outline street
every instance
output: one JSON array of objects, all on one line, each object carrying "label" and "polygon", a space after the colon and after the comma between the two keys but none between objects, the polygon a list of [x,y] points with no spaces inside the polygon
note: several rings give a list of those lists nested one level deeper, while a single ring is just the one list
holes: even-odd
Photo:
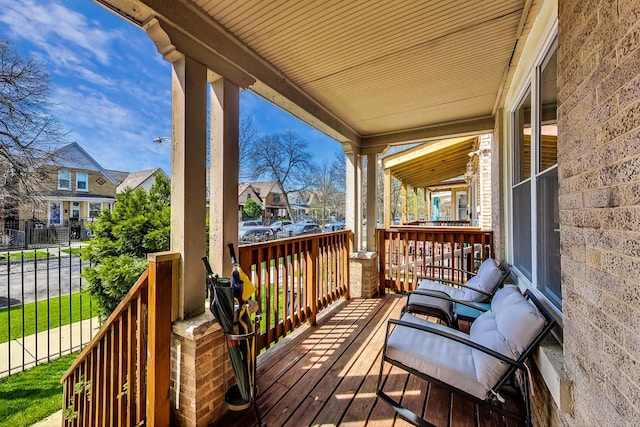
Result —
[{"label": "street", "polygon": [[70,255],[61,254],[59,257],[55,256],[48,259],[39,259],[36,264],[32,259],[23,263],[17,262],[0,265],[0,308],[22,304],[77,292],[84,283],[80,276],[81,269],[89,266],[88,262],[81,262],[78,255]]}]

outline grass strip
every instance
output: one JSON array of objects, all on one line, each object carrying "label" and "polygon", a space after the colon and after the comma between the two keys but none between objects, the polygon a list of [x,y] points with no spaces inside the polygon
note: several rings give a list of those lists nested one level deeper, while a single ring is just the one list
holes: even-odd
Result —
[{"label": "grass strip", "polygon": [[77,357],[79,353],[74,353],[14,375],[0,379],[0,426],[7,427],[29,426],[38,421],[61,409],[63,388],[60,380],[62,376]]},{"label": "grass strip", "polygon": [[[71,323],[98,316],[97,303],[91,300],[91,296],[87,293],[78,292],[71,295],[49,298],[49,305],[46,300],[26,304],[22,306],[14,306],[9,309],[5,308],[0,309],[0,343],[23,337],[23,322],[24,324],[24,335],[27,336]],[[9,337],[9,315],[11,329]],[[82,307],[79,301],[82,296]],[[36,317],[36,304],[37,306],[37,320]],[[24,312],[24,323],[23,320],[23,310]]]},{"label": "grass strip", "polygon": [[7,260],[8,257],[11,262],[18,262],[23,260],[32,260],[35,258],[41,259],[45,259],[48,257],[52,257],[55,255],[51,252],[39,251],[25,251],[21,252],[9,252],[0,255],[0,260]]}]

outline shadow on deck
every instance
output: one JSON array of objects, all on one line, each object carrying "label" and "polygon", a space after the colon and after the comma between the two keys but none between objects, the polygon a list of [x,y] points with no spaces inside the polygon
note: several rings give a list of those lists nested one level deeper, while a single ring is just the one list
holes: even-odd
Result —
[{"label": "shadow on deck", "polygon": [[[387,320],[391,318],[398,318],[405,299],[395,295],[387,295],[379,299],[362,299],[347,301],[339,308],[319,319],[315,327],[303,328],[261,356],[258,361],[259,412],[268,427],[282,426],[403,426],[412,425],[397,416],[390,406],[376,397],[376,387]],[[393,368],[383,389],[394,397],[402,396],[402,403],[436,426],[488,426],[517,425],[511,420],[504,421],[500,416],[428,382]],[[256,421],[253,410],[242,412],[228,412],[214,425],[219,426],[254,426]],[[385,364],[388,373],[390,365]]]}]

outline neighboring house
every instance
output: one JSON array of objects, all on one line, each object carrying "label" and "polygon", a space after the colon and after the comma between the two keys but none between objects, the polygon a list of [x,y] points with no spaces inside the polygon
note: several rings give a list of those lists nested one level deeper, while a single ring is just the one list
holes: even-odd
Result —
[{"label": "neighboring house", "polygon": [[259,204],[263,209],[263,201],[260,197],[258,192],[253,187],[251,184],[240,184],[238,187],[238,200],[239,208],[238,217],[240,221],[243,218],[242,213],[247,200],[252,200]]},{"label": "neighboring house", "polygon": [[265,220],[276,220],[276,218],[287,217],[286,206],[284,196],[280,189],[278,187],[276,181],[265,181],[263,182],[257,182],[249,183],[255,193],[262,201],[262,206]]},{"label": "neighboring house", "polygon": [[55,151],[39,172],[44,178],[39,203],[20,205],[19,214],[19,220],[34,220],[48,226],[64,226],[71,222],[91,221],[104,209],[111,209],[115,201],[116,189],[119,182],[84,150],[78,143],[74,142]]},{"label": "neighboring house", "polygon": [[127,189],[134,190],[140,188],[148,192],[154,184],[158,175],[162,175],[168,178],[166,174],[159,168],[150,169],[136,172],[107,171],[110,173],[120,182],[116,189],[116,194],[119,194],[123,192]]},{"label": "neighboring house", "polygon": [[41,179],[39,191],[33,202],[25,202],[16,207],[11,201],[3,203],[13,207],[9,210],[5,209],[1,213],[2,235],[12,236],[10,245],[25,247],[34,244],[61,243],[81,239],[90,235],[86,224],[92,221],[105,209],[111,210],[116,200],[116,194],[121,193],[125,188],[149,190],[154,183],[157,175],[165,173],[159,168],[132,173],[106,170],[77,143],[73,142],[49,154],[43,165],[35,171]]}]

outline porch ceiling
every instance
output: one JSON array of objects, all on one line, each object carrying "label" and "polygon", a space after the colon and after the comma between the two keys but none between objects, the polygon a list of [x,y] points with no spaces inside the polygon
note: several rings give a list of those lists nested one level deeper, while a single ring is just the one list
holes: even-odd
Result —
[{"label": "porch ceiling", "polygon": [[[171,2],[159,0],[98,0],[141,25],[152,17],[162,20],[215,53],[254,79],[253,90],[342,142],[349,141],[372,152],[389,144],[481,133],[493,129],[493,116],[508,78],[509,68],[519,40],[523,35],[533,0],[452,0],[444,2],[427,2],[419,0],[377,1],[370,0],[338,1],[206,0],[182,0]],[[228,64],[212,71],[229,78]]]},{"label": "porch ceiling", "polygon": [[422,145],[385,157],[382,163],[383,169],[390,170],[391,175],[415,188],[425,188],[435,186],[445,181],[464,175],[466,171],[466,166],[470,158],[468,154],[473,151],[477,143],[477,137],[470,138],[458,138],[440,141]]}]

